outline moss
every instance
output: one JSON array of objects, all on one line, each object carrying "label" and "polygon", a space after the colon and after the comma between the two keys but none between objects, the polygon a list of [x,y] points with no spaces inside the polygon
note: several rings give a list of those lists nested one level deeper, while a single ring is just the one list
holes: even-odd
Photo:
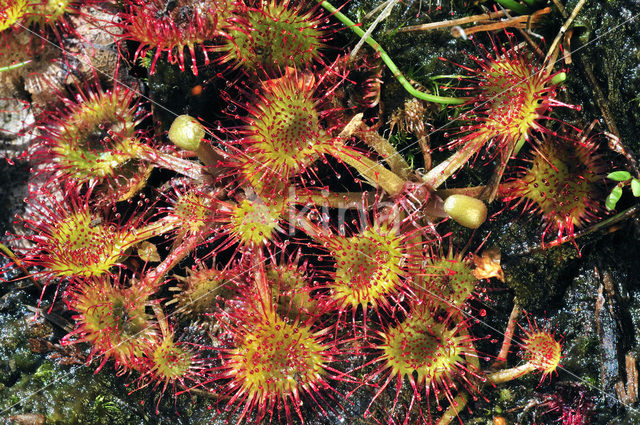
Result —
[{"label": "moss", "polygon": [[511,264],[506,272],[506,284],[512,289],[523,307],[529,310],[542,310],[547,309],[561,300],[563,291],[566,287],[567,277],[570,275],[573,261],[577,255],[574,247],[565,247],[559,248],[532,254],[526,258],[521,258],[515,265]]},{"label": "moss", "polygon": [[[585,123],[595,119],[600,119],[602,115],[600,107],[595,99],[595,90],[584,70],[584,65],[592,66],[593,74],[603,94],[603,99],[607,106],[624,142],[633,152],[637,152],[640,146],[636,136],[640,119],[640,109],[638,105],[638,93],[640,89],[640,68],[637,66],[640,52],[636,46],[640,46],[640,34],[637,30],[637,21],[630,18],[638,6],[631,0],[609,0],[600,2],[587,2],[581,11],[574,25],[581,36],[575,46],[572,42],[572,50],[581,52],[577,55],[576,72],[569,73],[570,79],[567,84],[568,94],[573,102],[580,103],[584,106],[580,114]],[[572,10],[578,0],[567,1],[567,10]]]},{"label": "moss", "polygon": [[539,311],[547,311],[551,308],[559,306],[564,292],[574,276],[579,261],[580,253],[573,244],[566,244],[544,250],[540,249],[540,235],[542,230],[538,221],[528,220],[514,212],[505,211],[493,223],[494,244],[499,248],[502,254],[502,266],[505,273],[505,285],[511,289],[521,304],[526,310]]},{"label": "moss", "polygon": [[[122,381],[109,373],[94,374],[93,369],[82,366],[66,366],[46,357],[50,354],[31,352],[30,339],[49,339],[54,337],[54,331],[41,316],[34,322],[33,315],[25,306],[35,304],[38,300],[24,291],[13,291],[0,299],[0,369],[0,409],[4,416],[26,413],[38,413],[46,416],[46,423],[50,425],[79,425],[108,424],[127,425],[145,422],[135,407],[142,399],[135,394],[129,395]],[[118,412],[113,412],[108,416],[96,416],[90,407],[101,397],[127,407]]]}]

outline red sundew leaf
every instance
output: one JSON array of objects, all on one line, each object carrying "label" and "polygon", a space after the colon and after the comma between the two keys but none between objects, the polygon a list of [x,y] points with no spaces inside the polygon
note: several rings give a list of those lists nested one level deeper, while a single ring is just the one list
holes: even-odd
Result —
[{"label": "red sundew leaf", "polygon": [[302,69],[322,60],[321,51],[330,32],[334,32],[325,22],[323,11],[318,4],[303,1],[299,2],[272,0],[259,3],[260,7],[250,7],[245,10],[243,15],[245,19],[229,32],[229,36],[219,49],[224,54],[220,62],[232,64],[234,68],[241,67],[248,72],[265,71],[270,74],[277,74],[279,70],[291,67]]},{"label": "red sundew leaf", "polygon": [[295,303],[290,300],[287,313],[294,321],[280,315],[280,302],[287,302],[285,296],[275,300],[266,288],[287,283],[278,281],[287,277],[270,275],[263,269],[261,274],[265,281],[259,279],[249,282],[249,287],[239,291],[236,308],[226,309],[217,316],[225,329],[220,341],[233,341],[233,345],[220,348],[222,363],[212,381],[230,380],[221,387],[222,396],[229,399],[226,410],[239,414],[238,424],[245,418],[254,417],[257,423],[266,418],[271,422],[275,415],[284,423],[292,424],[295,416],[304,421],[300,406],[303,399],[308,399],[312,408],[317,409],[324,414],[340,406],[334,395],[340,395],[339,391],[331,385],[331,381],[353,382],[346,373],[336,371],[329,364],[336,362],[340,352],[335,343],[328,339],[331,332],[319,325],[322,312],[316,313],[300,310],[294,315]]},{"label": "red sundew leaf", "polygon": [[126,0],[125,5],[125,11],[120,14],[121,22],[117,25],[122,31],[121,40],[130,40],[140,43],[133,59],[144,58],[151,52],[152,56],[149,73],[154,74],[158,59],[166,52],[168,63],[177,64],[183,72],[186,68],[184,51],[187,50],[191,59],[191,69],[194,75],[198,75],[198,64],[196,58],[196,45],[203,56],[205,65],[210,63],[208,55],[227,37],[226,32],[231,26],[235,5],[233,1],[205,2],[189,1],[179,7],[175,7],[171,10],[167,10],[165,3],[159,0],[148,1],[134,0]]},{"label": "red sundew leaf", "polygon": [[[562,73],[549,75],[542,71],[545,64],[535,60],[525,49],[516,48],[513,39],[508,40],[511,46],[507,48],[502,46],[497,39],[493,39],[491,49],[479,44],[480,56],[470,55],[470,59],[477,63],[474,68],[460,66],[470,73],[469,86],[458,88],[466,93],[470,100],[465,104],[474,107],[462,115],[470,124],[461,126],[458,132],[451,133],[457,137],[450,142],[450,146],[470,150],[469,158],[477,154],[482,147],[489,150],[491,157],[502,154],[502,160],[506,161],[509,150],[523,139],[529,141],[536,130],[549,132],[541,123],[548,118],[548,113],[553,107],[560,106],[571,107],[555,100],[559,80],[555,78]],[[482,144],[475,143],[479,138]]]},{"label": "red sundew leaf", "polygon": [[[517,200],[516,204],[525,203],[525,209],[539,212],[545,223],[545,229],[542,236],[543,242],[548,232],[556,232],[558,240],[565,236],[573,237],[576,228],[582,227],[597,218],[603,209],[602,202],[604,195],[601,190],[604,179],[605,164],[598,150],[598,141],[594,138],[581,142],[571,130],[553,135],[545,135],[544,139],[537,145],[529,168],[521,168],[517,176],[510,180],[511,189],[505,200],[508,201]],[[621,194],[615,190],[605,205],[609,210],[613,209]]]}]

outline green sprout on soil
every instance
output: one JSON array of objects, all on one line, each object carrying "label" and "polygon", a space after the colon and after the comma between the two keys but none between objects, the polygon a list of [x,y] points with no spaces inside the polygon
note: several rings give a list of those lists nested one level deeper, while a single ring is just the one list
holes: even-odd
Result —
[{"label": "green sprout on soil", "polygon": [[607,179],[618,182],[607,196],[605,202],[606,210],[614,210],[618,202],[622,196],[624,187],[630,186],[633,196],[637,198],[640,197],[640,181],[638,178],[634,177],[627,171],[621,170],[623,171],[615,171],[608,174]]}]

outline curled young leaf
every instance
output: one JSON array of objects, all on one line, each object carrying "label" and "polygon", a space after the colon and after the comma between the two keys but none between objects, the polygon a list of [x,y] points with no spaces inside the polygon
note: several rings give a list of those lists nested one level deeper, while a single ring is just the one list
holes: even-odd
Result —
[{"label": "curled young leaf", "polygon": [[607,209],[607,210],[611,210],[615,209],[617,203],[622,195],[622,189],[620,186],[616,186],[607,197],[605,201],[605,205]]}]

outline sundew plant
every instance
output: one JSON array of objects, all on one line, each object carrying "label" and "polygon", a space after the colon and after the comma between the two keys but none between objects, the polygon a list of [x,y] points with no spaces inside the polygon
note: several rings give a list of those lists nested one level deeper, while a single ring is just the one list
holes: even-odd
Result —
[{"label": "sundew plant", "polygon": [[[76,396],[97,413],[89,420],[79,411],[65,419],[58,412],[66,397],[55,397],[43,411],[31,398],[56,388],[62,378],[35,381],[12,360],[6,373],[24,377],[0,381],[0,394],[31,388],[0,403],[0,418],[19,423],[96,423],[119,412],[121,423],[190,421],[194,423],[356,423],[360,424],[539,423],[585,424],[633,416],[638,384],[631,336],[614,353],[593,341],[611,331],[603,312],[621,307],[632,323],[635,302],[622,299],[606,258],[588,270],[600,284],[594,303],[593,340],[579,333],[584,298],[571,305],[568,265],[586,264],[636,212],[634,198],[639,170],[596,82],[590,99],[576,80],[595,71],[575,46],[585,45],[584,1],[503,0],[476,2],[400,2],[334,4],[309,0],[166,0],[78,1],[0,0],[0,78],[9,89],[1,95],[7,140],[25,140],[6,160],[30,167],[24,203],[0,246],[5,257],[0,294],[30,302],[30,328],[46,322],[56,330],[28,339],[30,352],[46,358],[47,366],[71,377],[78,369],[112,383],[114,405],[95,392]],[[619,374],[597,375],[595,353]],[[12,120],[23,123],[18,131],[9,126]],[[32,120],[14,117],[28,110]],[[593,36],[605,39],[613,29]]]}]

